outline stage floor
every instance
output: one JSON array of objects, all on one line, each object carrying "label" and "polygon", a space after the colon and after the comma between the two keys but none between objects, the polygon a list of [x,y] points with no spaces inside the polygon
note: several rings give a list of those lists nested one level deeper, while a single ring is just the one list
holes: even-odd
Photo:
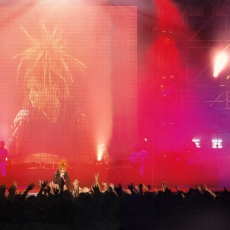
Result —
[{"label": "stage floor", "polygon": [[[225,187],[230,187],[228,168],[228,163],[223,167],[217,163],[215,164],[177,165],[157,165],[150,164],[146,165],[145,170],[142,176],[139,171],[127,164],[119,165],[100,165],[80,163],[74,167],[70,167],[66,170],[69,174],[71,182],[78,178],[80,187],[90,187],[94,182],[96,173],[99,173],[99,182],[113,183],[115,185],[121,184],[123,187],[127,187],[127,185],[132,183],[136,185],[143,183],[157,189],[161,187],[162,182],[166,180],[168,188],[174,189],[176,185],[180,188],[194,188],[196,184],[200,185],[204,184],[215,190],[221,190]],[[15,180],[20,188],[26,188],[31,183],[35,183],[35,189],[39,189],[39,180],[51,182],[53,178],[54,172],[58,169],[51,167],[48,168],[44,167],[28,167],[22,164],[20,165],[13,165],[7,168],[7,176],[4,178],[0,178],[0,184],[4,184],[8,187],[12,185]]]}]

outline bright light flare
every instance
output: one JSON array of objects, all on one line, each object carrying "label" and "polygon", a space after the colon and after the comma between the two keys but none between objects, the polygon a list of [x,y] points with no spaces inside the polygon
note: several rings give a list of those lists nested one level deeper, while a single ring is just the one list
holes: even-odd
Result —
[{"label": "bright light flare", "polygon": [[193,138],[192,140],[196,145],[197,148],[201,148],[201,140],[198,138]]},{"label": "bright light flare", "polygon": [[212,140],[212,148],[223,148],[223,141],[220,139],[215,139],[217,138],[213,139]]},{"label": "bright light flare", "polygon": [[218,76],[220,72],[226,65],[228,61],[228,57],[227,53],[221,52],[221,53],[217,55],[214,61],[214,71],[213,76],[216,77]]},{"label": "bright light flare", "polygon": [[101,161],[104,153],[106,149],[106,147],[104,143],[100,144],[98,144],[97,147],[97,160],[100,161]]}]

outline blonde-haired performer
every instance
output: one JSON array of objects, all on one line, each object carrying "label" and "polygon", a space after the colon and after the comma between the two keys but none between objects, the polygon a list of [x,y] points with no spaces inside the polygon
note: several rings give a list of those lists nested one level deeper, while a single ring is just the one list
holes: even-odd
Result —
[{"label": "blonde-haired performer", "polygon": [[68,167],[68,163],[67,163],[66,159],[62,159],[59,163],[59,168],[56,172],[55,170],[54,177],[52,183],[53,187],[57,189],[59,189],[61,188],[61,184],[64,183],[64,189],[62,190],[69,190],[71,193],[71,185],[69,175],[66,171],[67,167]]},{"label": "blonde-haired performer", "polygon": [[[75,81],[77,77],[84,75],[85,65],[79,60],[69,55],[65,49],[65,44],[61,37],[61,32],[56,27],[51,33],[46,30],[45,24],[42,24],[42,32],[41,37],[36,39],[31,37],[23,27],[22,28],[31,42],[31,46],[23,52],[14,57],[20,57],[21,59],[18,69],[17,79],[19,80],[20,76],[20,72],[24,72],[23,76],[25,95],[24,107],[27,108],[29,103],[35,109],[42,112],[45,117],[51,122],[55,123],[59,117],[60,109],[60,101],[70,97],[70,92],[71,84]],[[22,118],[20,110],[14,121],[15,126]],[[74,68],[75,77],[72,72]]]},{"label": "blonde-haired performer", "polygon": [[13,128],[12,141],[14,144],[14,153],[19,155],[18,162],[33,162],[33,154],[39,155],[45,155],[44,160],[41,156],[38,160],[49,164],[48,159],[50,159],[50,155],[56,155],[60,158],[72,159],[74,150],[82,148],[80,137],[82,137],[85,130],[85,113],[83,112],[83,103],[79,95],[80,87],[78,84],[85,75],[86,67],[81,61],[70,55],[67,51],[66,45],[62,38],[62,32],[57,27],[51,32],[47,30],[44,24],[41,24],[42,32],[37,34],[36,39],[32,36],[22,27],[31,44],[28,48],[21,53],[15,56],[15,58],[20,58],[20,62],[18,68],[17,78],[19,83],[23,82],[25,96],[23,104],[23,109],[19,111],[14,120]]}]

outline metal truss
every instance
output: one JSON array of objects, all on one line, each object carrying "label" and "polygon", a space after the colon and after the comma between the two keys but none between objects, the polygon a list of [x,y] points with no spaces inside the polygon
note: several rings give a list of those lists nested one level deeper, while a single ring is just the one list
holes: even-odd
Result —
[{"label": "metal truss", "polygon": [[[225,70],[221,72],[220,76],[216,79],[213,78],[212,61],[215,51],[225,49],[230,43],[230,1],[224,0],[226,1],[208,1],[188,0],[186,1],[176,1],[179,5],[184,18],[187,24],[187,31],[177,31],[177,33],[173,35],[179,49],[183,56],[184,66],[186,66],[186,84],[181,89],[177,97],[182,105],[200,103],[209,110],[227,113],[230,112],[230,86],[229,81],[230,77],[230,64]],[[178,101],[174,101],[173,104],[178,104]],[[230,54],[230,50],[228,47],[229,52]]]}]

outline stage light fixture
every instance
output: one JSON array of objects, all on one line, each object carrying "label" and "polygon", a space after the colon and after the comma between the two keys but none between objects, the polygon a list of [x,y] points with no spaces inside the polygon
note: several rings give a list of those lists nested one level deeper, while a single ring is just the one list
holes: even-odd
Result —
[{"label": "stage light fixture", "polygon": [[101,161],[103,154],[103,153],[105,149],[105,145],[103,142],[102,144],[98,144],[97,147],[97,160],[100,161]]},{"label": "stage light fixture", "polygon": [[98,144],[97,147],[97,160],[98,162],[103,161],[104,163],[108,163],[109,156],[106,145],[103,143],[102,144]]},{"label": "stage light fixture", "polygon": [[192,140],[196,145],[197,148],[201,148],[201,140],[198,138],[193,138]]},{"label": "stage light fixture", "polygon": [[229,58],[227,53],[226,52],[222,52],[220,53],[215,57],[214,64],[214,70],[213,77],[218,77],[219,74],[224,68],[227,64]]},{"label": "stage light fixture", "polygon": [[223,141],[220,139],[214,138],[216,139],[212,139],[212,148],[219,148],[217,149],[222,148],[223,148],[223,143],[222,145]]}]

